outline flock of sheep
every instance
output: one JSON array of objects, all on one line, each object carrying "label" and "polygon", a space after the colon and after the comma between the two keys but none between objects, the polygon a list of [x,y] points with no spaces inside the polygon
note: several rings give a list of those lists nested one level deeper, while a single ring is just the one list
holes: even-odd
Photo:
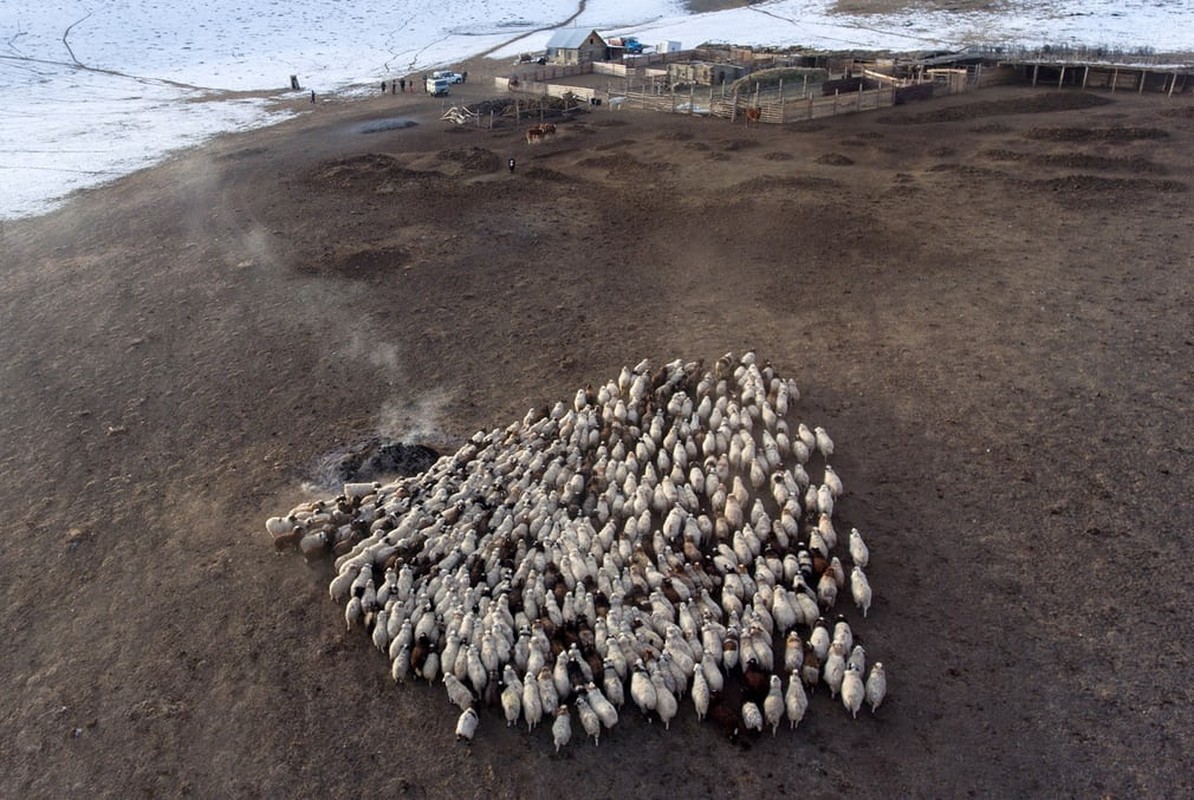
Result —
[{"label": "flock of sheep", "polygon": [[442,457],[425,473],[387,483],[351,483],[334,499],[305,503],[265,522],[278,550],[298,548],[308,560],[335,558],[330,596],[344,605],[347,628],[362,628],[389,659],[396,683],[418,678],[441,684],[459,710],[457,737],[472,740],[482,706],[499,707],[508,725],[550,725],[557,750],[572,739],[573,717],[595,741],[633,707],[668,726],[686,699],[732,736],[799,724],[809,707],[809,695],[822,686],[855,717],[865,701],[877,710],[887,690],[882,663],[871,664],[837,604],[847,592],[863,618],[871,605],[867,544],[855,528],[839,536],[834,513],[844,485],[832,466],[833,442],[823,429],[790,420],[800,395],[795,384],[750,354],[721,356],[709,371],[699,362],[672,361],[655,371],[646,360],[599,387],[579,390],[571,402],[535,410],[504,429],[476,433],[457,453]]}]

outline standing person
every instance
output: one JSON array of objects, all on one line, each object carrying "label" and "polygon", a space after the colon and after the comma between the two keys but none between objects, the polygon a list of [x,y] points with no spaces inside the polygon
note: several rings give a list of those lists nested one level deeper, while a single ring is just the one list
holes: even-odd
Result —
[{"label": "standing person", "polygon": [[391,95],[396,94],[398,90],[398,83],[392,80],[390,82]]},{"label": "standing person", "polygon": [[468,74],[467,70],[462,73],[462,83],[467,83],[468,78]]},{"label": "standing person", "polygon": [[508,166],[510,173],[514,174],[516,164],[514,156],[508,159]]},{"label": "standing person", "polygon": [[399,80],[399,85],[401,92],[406,93],[406,81],[404,77]]},{"label": "standing person", "polygon": [[310,102],[315,105],[316,99],[316,94],[314,90],[311,90],[310,97]]},{"label": "standing person", "polygon": [[387,87],[387,83],[384,79],[381,83],[381,92],[384,94],[386,91]]}]

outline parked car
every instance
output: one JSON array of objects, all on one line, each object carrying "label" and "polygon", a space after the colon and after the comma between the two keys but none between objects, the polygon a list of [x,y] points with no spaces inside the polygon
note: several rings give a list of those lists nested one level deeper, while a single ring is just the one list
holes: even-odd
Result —
[{"label": "parked car", "polygon": [[437,71],[432,73],[432,77],[436,79],[446,79],[452,84],[459,84],[463,82],[463,76],[461,73],[450,71]]}]

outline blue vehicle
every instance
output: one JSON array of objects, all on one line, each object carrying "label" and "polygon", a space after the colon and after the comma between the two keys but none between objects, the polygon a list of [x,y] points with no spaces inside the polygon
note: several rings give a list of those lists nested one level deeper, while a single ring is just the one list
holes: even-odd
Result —
[{"label": "blue vehicle", "polygon": [[644,45],[635,37],[623,37],[623,46],[627,54],[636,55],[644,53]]}]

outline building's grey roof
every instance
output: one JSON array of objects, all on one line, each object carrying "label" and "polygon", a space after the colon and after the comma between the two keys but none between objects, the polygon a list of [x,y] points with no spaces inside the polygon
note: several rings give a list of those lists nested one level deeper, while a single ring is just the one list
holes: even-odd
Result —
[{"label": "building's grey roof", "polygon": [[604,39],[592,29],[569,28],[556,31],[546,44],[546,49],[577,49],[582,46],[590,35],[596,35],[604,41]]}]

